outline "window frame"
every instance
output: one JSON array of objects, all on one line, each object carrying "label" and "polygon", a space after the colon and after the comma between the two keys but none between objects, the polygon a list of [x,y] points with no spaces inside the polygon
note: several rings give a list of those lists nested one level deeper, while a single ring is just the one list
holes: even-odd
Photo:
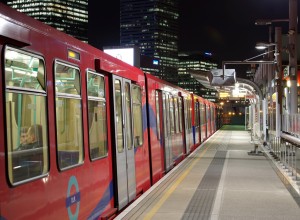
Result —
[{"label": "window frame", "polygon": [[[80,166],[84,164],[85,157],[84,140],[84,131],[83,133],[84,128],[83,117],[84,117],[83,112],[83,108],[82,87],[82,76],[81,71],[78,65],[62,60],[58,59],[55,59],[53,65],[53,82],[54,90],[55,114],[55,129],[56,139],[55,141],[56,145],[57,165],[57,166],[60,171],[64,171]],[[80,100],[81,108],[81,121],[82,147],[82,158],[80,158],[79,159],[79,163],[64,167],[60,167],[59,162],[59,156],[57,132],[58,128],[57,123],[57,115],[56,111],[57,107],[57,98],[64,98],[71,99]],[[65,93],[57,92],[56,89],[56,64],[58,64],[66,66],[72,68],[77,69],[79,74],[79,78],[80,94],[78,95]],[[82,161],[80,161],[80,159],[82,159]]]},{"label": "window frame", "polygon": [[[88,135],[90,131],[89,128],[90,128],[89,119],[89,107],[88,102],[91,101],[95,101],[104,103],[105,105],[106,123],[105,122],[106,130],[106,151],[106,155],[103,155],[98,157],[92,158],[91,155],[90,136],[89,134],[88,137],[88,141],[89,157],[91,161],[95,161],[103,159],[108,157],[108,135],[109,131],[108,131],[107,110],[106,90],[106,80],[104,74],[99,73],[95,71],[88,69],[87,68],[86,75],[86,91],[87,109],[87,115],[88,131]],[[97,76],[102,77],[104,82],[104,87],[103,89],[104,93],[104,97],[101,97],[89,96],[88,91],[88,78],[89,74],[93,74]]]},{"label": "window frame", "polygon": [[[143,125],[144,127],[143,120],[143,87],[137,84],[138,83],[131,82],[131,90],[132,108],[132,117],[133,125],[132,134],[133,138],[134,148],[142,147],[144,144],[144,136]],[[133,90],[134,92],[134,87],[138,87],[140,92],[139,94],[140,96],[140,103],[137,103],[141,105],[140,106],[141,120],[140,120],[142,132],[141,130],[141,139],[140,144],[136,145],[135,137],[135,133],[134,129],[135,125],[134,109],[135,109],[134,107],[136,103],[135,104],[133,96],[134,98]]]},{"label": "window frame", "polygon": [[[44,79],[44,85],[41,90],[33,89],[24,87],[12,86],[8,86],[6,82],[6,78],[5,61],[3,64],[4,72],[3,76],[4,80],[3,86],[4,90],[4,97],[5,109],[4,107],[5,122],[7,125],[7,113],[6,108],[7,96],[6,98],[7,93],[36,96],[44,97],[45,103],[45,124],[46,130],[45,132],[47,140],[45,142],[47,149],[43,150],[43,157],[47,160],[43,162],[43,166],[46,167],[45,172],[39,175],[25,179],[20,181],[12,182],[12,180],[9,173],[13,173],[13,170],[10,171],[10,167],[9,162],[13,163],[13,159],[7,157],[13,157],[8,155],[14,151],[9,151],[7,146],[5,151],[6,163],[6,172],[8,173],[7,177],[9,182],[12,186],[16,186],[38,179],[43,178],[49,174],[50,168],[50,160],[49,133],[48,124],[49,126],[48,117],[48,101],[47,78],[47,71],[45,58],[40,54],[35,53],[31,51],[24,50],[10,46],[5,45],[3,49],[3,56],[2,60],[6,59],[6,52],[8,49],[13,51],[33,57],[43,61]],[[7,144],[8,135],[7,131],[4,131],[5,144]],[[48,154],[44,156],[44,153]]]}]

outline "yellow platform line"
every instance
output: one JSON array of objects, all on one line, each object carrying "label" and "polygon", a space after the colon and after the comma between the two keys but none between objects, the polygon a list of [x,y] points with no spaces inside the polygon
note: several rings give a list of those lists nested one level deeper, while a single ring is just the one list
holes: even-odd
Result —
[{"label": "yellow platform line", "polygon": [[193,161],[186,170],[172,185],[162,196],[161,198],[156,204],[147,214],[144,218],[146,220],[150,220],[155,214],[174,191],[178,186],[185,178],[190,172],[195,165],[203,156],[206,152],[211,146],[211,142],[208,147],[205,149],[203,151],[198,158]]}]

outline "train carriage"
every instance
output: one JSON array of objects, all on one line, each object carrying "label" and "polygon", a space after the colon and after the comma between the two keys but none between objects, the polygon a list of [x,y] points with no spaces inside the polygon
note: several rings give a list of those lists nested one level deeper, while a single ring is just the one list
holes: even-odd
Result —
[{"label": "train carriage", "polygon": [[208,136],[207,135],[207,127],[206,106],[207,103],[206,102],[203,98],[201,98],[200,105],[200,121],[201,133],[200,137],[201,135],[201,143],[206,140]]},{"label": "train carriage", "polygon": [[214,123],[215,108],[213,104],[178,87],[157,78],[119,60],[91,46],[73,38],[0,3],[0,117],[4,120],[0,120],[0,219],[80,219],[112,218],[148,189],[206,139],[216,130]]},{"label": "train carriage", "polygon": [[116,170],[116,178],[118,201],[118,206],[119,210],[123,208],[136,198],[140,194],[146,191],[150,186],[149,152],[148,143],[147,119],[146,98],[145,77],[142,71],[134,67],[128,68],[130,66],[123,64],[129,69],[127,70],[123,69],[122,71],[115,72],[111,79],[112,89],[113,118],[112,123],[114,125],[113,134],[113,144],[115,147],[113,151],[115,156]]},{"label": "train carriage", "polygon": [[211,136],[216,130],[216,105],[214,103],[210,102],[207,100],[205,100],[207,104],[206,103],[207,119],[207,130],[208,136]]},{"label": "train carriage", "polygon": [[192,144],[188,141],[186,141],[186,136],[192,135],[191,129],[189,129],[187,124],[191,124],[191,119],[189,111],[186,104],[190,98],[190,94],[182,89],[164,81],[150,74],[146,74],[147,86],[148,108],[149,132],[149,146],[151,153],[151,166],[153,183],[157,182],[162,176],[182,160],[191,147]]},{"label": "train carriage", "polygon": [[[146,114],[144,74],[140,70],[111,57],[92,47],[1,4],[0,27],[1,72],[0,77],[2,90],[0,112],[2,120],[0,124],[2,133],[0,138],[1,164],[2,170],[1,175],[1,202],[1,216],[6,219],[29,218],[45,218],[52,219],[58,216],[65,219],[73,217],[83,219],[114,213],[127,205],[139,195],[150,187],[150,181]],[[27,143],[21,148],[21,133],[24,129],[29,131],[36,129],[33,133],[38,145],[32,146]],[[29,196],[32,200],[31,204],[26,201]],[[14,207],[18,207],[18,212],[13,211]],[[13,198],[21,196],[18,200]]]}]

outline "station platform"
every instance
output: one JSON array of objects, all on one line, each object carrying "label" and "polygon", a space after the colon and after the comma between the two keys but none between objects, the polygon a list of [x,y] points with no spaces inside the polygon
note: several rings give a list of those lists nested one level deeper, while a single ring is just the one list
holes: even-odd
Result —
[{"label": "station platform", "polygon": [[[122,212],[115,219],[157,219],[168,220],[184,219],[239,220],[255,220],[259,219],[264,220],[300,220],[300,202],[299,193],[293,188],[289,182],[274,165],[274,161],[265,154],[255,155],[249,153],[255,147],[251,141],[251,135],[240,126],[228,128],[224,127],[220,129],[191,154],[151,188]],[[264,152],[266,150],[260,146],[260,151]]]}]

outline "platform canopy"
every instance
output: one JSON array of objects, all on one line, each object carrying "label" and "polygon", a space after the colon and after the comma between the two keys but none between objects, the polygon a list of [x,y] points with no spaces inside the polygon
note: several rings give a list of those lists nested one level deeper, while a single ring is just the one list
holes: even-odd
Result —
[{"label": "platform canopy", "polygon": [[224,69],[226,70],[220,69],[214,69],[210,71],[208,75],[211,86],[234,86],[236,82],[236,73],[235,69]]},{"label": "platform canopy", "polygon": [[255,99],[259,96],[258,89],[254,83],[249,80],[241,78],[237,78],[235,69],[225,69],[223,73],[223,69],[214,69],[210,71],[193,71],[189,73],[204,86],[211,89],[218,91],[220,98],[225,98],[234,100],[235,99],[243,98],[248,99]]},{"label": "platform canopy", "polygon": [[235,69],[225,69],[223,77],[223,70],[221,69],[214,69],[210,71],[189,71],[190,74],[204,86],[207,88],[218,89],[214,87],[225,86],[234,86],[236,82],[236,74]]}]

